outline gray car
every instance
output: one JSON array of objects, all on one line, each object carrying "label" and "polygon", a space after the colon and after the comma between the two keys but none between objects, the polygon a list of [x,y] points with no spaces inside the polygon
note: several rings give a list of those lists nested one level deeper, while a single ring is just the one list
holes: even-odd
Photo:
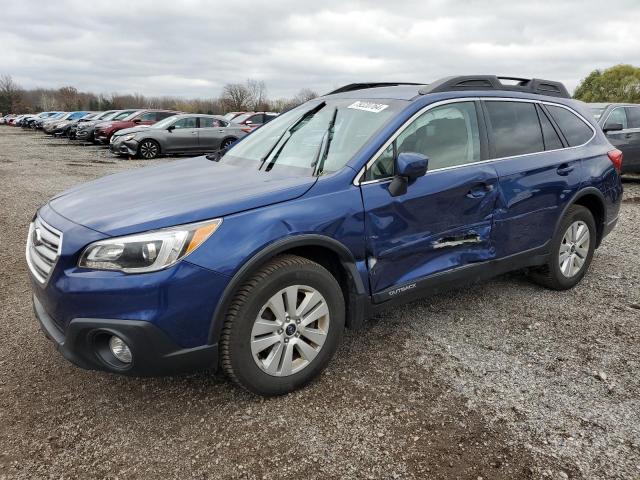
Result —
[{"label": "gray car", "polygon": [[640,173],[640,104],[612,103],[591,103],[589,107],[612,145],[623,152],[622,168],[621,173]]},{"label": "gray car", "polygon": [[126,129],[116,132],[112,137],[110,143],[110,150],[115,154],[129,156],[137,156],[144,159],[151,159],[163,154],[178,154],[207,153],[226,148],[247,134],[240,126],[230,123],[222,116],[198,114],[183,114],[170,117],[149,126],[143,126]]}]

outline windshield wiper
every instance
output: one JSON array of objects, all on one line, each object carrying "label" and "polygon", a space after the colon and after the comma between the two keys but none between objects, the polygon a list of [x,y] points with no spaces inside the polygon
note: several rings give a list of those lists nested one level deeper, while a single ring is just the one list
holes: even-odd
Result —
[{"label": "windshield wiper", "polygon": [[303,114],[288,128],[282,133],[267,153],[261,160],[258,170],[261,170],[264,164],[269,157],[282,140],[287,133],[291,134],[283,143],[278,150],[265,169],[265,171],[269,171],[275,163],[277,157],[291,137],[297,126],[299,125],[307,119],[314,115],[325,106],[327,102],[323,101]]},{"label": "windshield wiper", "polygon": [[327,138],[326,142],[321,142],[316,159],[314,161],[311,165],[313,167],[318,167],[314,169],[314,175],[317,176],[321,174],[323,170],[325,161],[328,156],[329,150],[334,136],[335,124],[337,116],[338,108],[336,107],[334,111],[326,132],[323,136]]}]

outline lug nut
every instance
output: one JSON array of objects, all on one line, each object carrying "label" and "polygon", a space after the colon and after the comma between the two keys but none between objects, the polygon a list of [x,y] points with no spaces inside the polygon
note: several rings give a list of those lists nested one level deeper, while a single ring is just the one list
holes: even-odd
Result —
[{"label": "lug nut", "polygon": [[300,324],[301,320],[300,319],[296,319],[296,324]]},{"label": "lug nut", "polygon": [[283,333],[283,329],[279,329],[278,332],[278,334],[282,334]]},{"label": "lug nut", "polygon": [[289,341],[288,337],[287,339],[286,337],[284,340],[285,343],[288,343]]}]

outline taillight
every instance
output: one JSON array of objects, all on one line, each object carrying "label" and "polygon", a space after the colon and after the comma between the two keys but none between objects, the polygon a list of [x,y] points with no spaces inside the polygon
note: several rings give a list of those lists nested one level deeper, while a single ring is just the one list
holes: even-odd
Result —
[{"label": "taillight", "polygon": [[616,149],[609,152],[608,151],[608,156],[617,172],[620,173],[622,168],[623,156],[623,152],[617,149]]}]

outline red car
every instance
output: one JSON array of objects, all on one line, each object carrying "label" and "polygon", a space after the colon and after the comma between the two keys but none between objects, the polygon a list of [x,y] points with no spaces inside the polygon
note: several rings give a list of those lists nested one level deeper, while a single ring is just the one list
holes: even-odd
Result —
[{"label": "red car", "polygon": [[232,119],[231,122],[242,126],[242,130],[249,133],[259,127],[277,117],[279,113],[269,112],[247,112],[237,116]]},{"label": "red car", "polygon": [[117,131],[142,125],[151,125],[168,117],[181,113],[180,112],[165,110],[150,110],[138,110],[123,119],[116,121],[109,121],[96,125],[95,130],[95,141],[105,144],[108,144],[113,134]]}]

